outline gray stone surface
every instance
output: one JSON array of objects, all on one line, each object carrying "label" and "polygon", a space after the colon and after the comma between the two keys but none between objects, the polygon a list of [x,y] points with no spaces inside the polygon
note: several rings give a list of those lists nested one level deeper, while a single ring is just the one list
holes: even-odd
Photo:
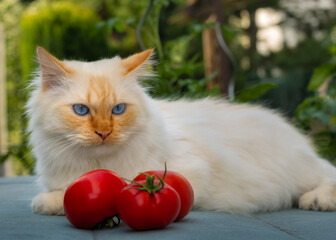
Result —
[{"label": "gray stone surface", "polygon": [[241,240],[248,239],[336,239],[336,212],[315,212],[290,209],[285,211],[251,215],[251,216],[234,215],[225,213],[198,211],[192,211],[186,218],[179,222],[171,224],[166,229],[136,232],[130,229],[122,223],[117,227],[109,230],[85,230],[77,229],[70,224],[64,216],[47,216],[37,215],[32,213],[30,204],[31,200],[39,191],[34,175],[26,177],[6,178],[0,178],[0,239],[46,239],[50,240],[57,239],[79,239],[83,240],[90,239],[181,239],[237,239]]}]

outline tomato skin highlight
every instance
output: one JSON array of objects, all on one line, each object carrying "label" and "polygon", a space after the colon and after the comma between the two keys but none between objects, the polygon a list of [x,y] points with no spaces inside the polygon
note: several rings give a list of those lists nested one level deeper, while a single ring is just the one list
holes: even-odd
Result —
[{"label": "tomato skin highlight", "polygon": [[106,218],[115,216],[117,213],[117,199],[121,191],[127,184],[118,174],[108,170],[100,169],[101,170],[96,170],[86,173],[78,178],[71,184],[70,184],[65,193],[64,200],[64,206],[65,214],[69,221],[77,228],[90,229],[96,226],[100,222]]},{"label": "tomato skin highlight", "polygon": [[[181,206],[180,211],[175,221],[181,220],[183,218],[191,211],[194,201],[194,193],[191,185],[187,179],[182,175],[176,172],[172,171],[167,171],[164,180],[165,184],[166,183],[174,189],[176,190],[176,191],[179,195],[181,203]],[[145,173],[149,174],[150,175],[156,175],[162,178],[164,174],[164,171],[146,171]],[[146,175],[144,174],[140,174],[132,181],[137,181],[144,180],[146,179]]]},{"label": "tomato skin highlight", "polygon": [[[132,183],[122,190],[119,196],[117,207],[119,215],[125,224],[136,230],[146,230],[164,228],[175,220],[179,212],[181,204],[178,193],[171,187],[167,184],[159,191],[152,194],[144,190],[139,190],[140,186],[136,184]],[[138,181],[143,184],[147,181]]]}]

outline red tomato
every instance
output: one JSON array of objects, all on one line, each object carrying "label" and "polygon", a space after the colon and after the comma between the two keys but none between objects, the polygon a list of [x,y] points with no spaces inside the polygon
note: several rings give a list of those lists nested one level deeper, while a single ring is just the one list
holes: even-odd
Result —
[{"label": "red tomato", "polygon": [[[165,184],[166,183],[176,190],[176,191],[179,195],[181,203],[181,208],[179,213],[175,221],[177,221],[181,219],[187,215],[190,211],[193,205],[194,201],[194,193],[191,185],[185,177],[178,173],[173,171],[167,171],[164,180]],[[148,171],[144,173],[146,173],[150,175],[156,175],[162,178],[164,174],[164,171]],[[145,174],[140,174],[133,180],[136,181],[147,179]]]},{"label": "red tomato", "polygon": [[[178,194],[173,188],[164,183],[164,187],[157,192],[151,193],[145,190],[139,190],[142,188],[137,184],[133,183],[124,188],[119,195],[117,207],[119,216],[128,226],[136,230],[145,230],[163,228],[173,222],[178,214],[180,209],[180,200]],[[145,184],[147,181],[139,181],[139,183]]]},{"label": "red tomato", "polygon": [[127,184],[120,176],[113,172],[108,170],[104,170],[95,170],[87,173],[76,179],[67,189],[64,198],[64,208],[66,216],[73,225],[79,228],[90,229],[96,226],[100,222],[108,217],[112,217],[117,214],[116,201],[121,191]]}]

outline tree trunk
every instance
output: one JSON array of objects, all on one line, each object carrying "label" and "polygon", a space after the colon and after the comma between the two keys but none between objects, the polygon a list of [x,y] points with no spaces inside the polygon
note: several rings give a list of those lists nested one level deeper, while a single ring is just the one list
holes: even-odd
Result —
[{"label": "tree trunk", "polygon": [[[229,91],[229,87],[232,73],[230,61],[229,59],[221,47],[217,37],[215,29],[207,29],[203,31],[203,49],[205,69],[205,76],[208,77],[215,73],[217,75],[209,82],[207,86],[209,89],[217,85],[218,85],[221,95],[228,98]],[[221,0],[213,0],[208,3],[213,5],[213,13],[209,17],[206,22],[209,23],[219,23],[221,26],[223,23],[223,12],[222,4]]]},{"label": "tree trunk", "polygon": [[258,30],[256,24],[256,9],[253,9],[249,11],[250,25],[248,29],[247,30],[250,40],[250,47],[248,53],[250,68],[250,69],[254,69],[256,68],[255,63],[255,61],[253,61],[253,57],[256,53],[257,45],[257,34]]}]

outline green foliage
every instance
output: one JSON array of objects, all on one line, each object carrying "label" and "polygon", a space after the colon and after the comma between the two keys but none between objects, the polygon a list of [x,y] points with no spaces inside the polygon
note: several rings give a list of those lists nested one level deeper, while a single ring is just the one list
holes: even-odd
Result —
[{"label": "green foliage", "polygon": [[137,43],[136,34],[136,27],[138,22],[146,7],[147,7],[148,1],[120,0],[71,0],[71,2],[84,6],[93,10],[99,15],[101,20],[97,27],[104,27],[108,32],[109,36],[108,40],[110,56],[120,55],[121,56],[127,56],[140,50]]},{"label": "green foliage", "polygon": [[18,174],[26,174],[32,172],[33,160],[29,153],[28,147],[26,143],[25,130],[26,120],[23,111],[26,100],[26,96],[23,90],[26,86],[26,82],[23,81],[21,73],[20,56],[19,48],[20,46],[20,32],[19,23],[23,8],[19,0],[4,0],[0,2],[0,22],[5,26],[6,42],[6,57],[7,63],[6,68],[7,76],[7,92],[8,100],[7,98],[8,108],[8,130],[9,134],[8,139],[8,152],[2,156],[0,161],[4,161],[9,158],[13,161],[14,169]]},{"label": "green foliage", "polygon": [[317,89],[324,83],[326,79],[330,78],[336,71],[336,59],[332,59],[334,60],[321,65],[315,69],[312,77],[310,82],[308,86],[308,90],[311,91],[313,91]]},{"label": "green foliage", "polygon": [[219,96],[219,91],[218,86],[207,90],[207,84],[215,75],[215,73],[208,78],[204,77],[204,65],[202,59],[202,52],[195,53],[191,51],[193,46],[199,42],[203,28],[215,27],[212,25],[191,24],[185,27],[189,29],[187,34],[177,36],[173,39],[167,39],[163,43],[159,31],[160,18],[162,9],[166,7],[170,4],[170,1],[162,0],[158,1],[154,1],[153,8],[146,20],[143,30],[146,34],[144,40],[146,47],[151,47],[155,48],[159,62],[156,66],[157,80],[153,81],[150,80],[145,83],[149,86],[151,96],[157,97],[173,97],[178,98],[184,96],[184,97],[197,98],[212,95]]},{"label": "green foliage", "polygon": [[336,119],[336,100],[332,98],[328,97],[315,96],[305,99],[303,102],[297,109],[297,117],[301,122],[302,126],[307,129],[311,128],[312,120],[318,120],[321,125],[319,126],[325,129],[330,129],[331,132],[336,132],[335,117]]},{"label": "green foliage", "polygon": [[33,61],[35,54],[36,46],[39,45],[47,49],[60,58],[69,57],[77,59],[94,60],[106,55],[108,49],[107,40],[108,37],[106,29],[97,27],[99,20],[98,16],[91,9],[82,7],[74,4],[68,1],[59,1],[47,4],[45,1],[40,1],[29,7],[22,16],[21,23],[22,34],[21,53],[22,74],[27,79],[31,73],[34,66]]},{"label": "green foliage", "polygon": [[270,90],[275,88],[276,86],[275,84],[271,83],[261,83],[252,86],[248,88],[244,89],[235,97],[235,101],[240,102],[250,102],[259,98]]},{"label": "green foliage", "polygon": [[126,56],[130,54],[138,51],[138,47],[136,42],[136,38],[134,37],[135,33],[134,29],[135,29],[137,20],[133,17],[128,17],[124,19],[119,17],[113,17],[104,21],[100,21],[97,25],[97,29],[102,29],[107,32],[109,36],[108,43],[111,56],[120,55]]},{"label": "green foliage", "polygon": [[[13,19],[7,28],[13,28],[15,32],[7,37],[8,63],[8,82],[9,88],[8,92],[9,96],[17,96],[14,98],[9,98],[9,126],[10,134],[9,151],[4,158],[10,157],[16,161],[21,162],[15,167],[18,174],[28,173],[32,173],[34,162],[29,150],[27,136],[25,131],[27,122],[23,109],[27,99],[27,93],[25,90],[27,85],[27,81],[31,76],[36,66],[35,57],[36,46],[40,45],[46,48],[60,58],[71,57],[78,59],[93,60],[104,56],[108,50],[107,33],[106,29],[98,28],[99,17],[90,9],[77,6],[69,2],[56,2],[48,4],[48,1],[38,1],[31,5],[23,14],[20,23],[21,11],[22,7],[17,0],[8,0],[0,4],[0,12],[3,8],[4,14],[8,13]],[[7,4],[7,8],[3,7]]]},{"label": "green foliage", "polygon": [[[330,51],[333,55],[331,60],[326,63],[322,64],[316,68],[308,86],[308,91],[314,91],[314,96],[305,99],[297,109],[296,114],[296,118],[300,127],[311,133],[312,136],[319,153],[324,157],[336,164],[336,89],[336,60],[335,62],[336,52],[332,52],[336,45],[335,44],[331,46]],[[334,29],[336,35],[336,26]]]},{"label": "green foliage", "polygon": [[313,138],[314,142],[317,147],[318,152],[325,158],[330,160],[336,164],[336,150],[335,146],[336,142],[336,95],[327,97],[318,96],[307,98],[298,108],[296,114],[296,118],[300,124],[299,126],[309,132]]}]

